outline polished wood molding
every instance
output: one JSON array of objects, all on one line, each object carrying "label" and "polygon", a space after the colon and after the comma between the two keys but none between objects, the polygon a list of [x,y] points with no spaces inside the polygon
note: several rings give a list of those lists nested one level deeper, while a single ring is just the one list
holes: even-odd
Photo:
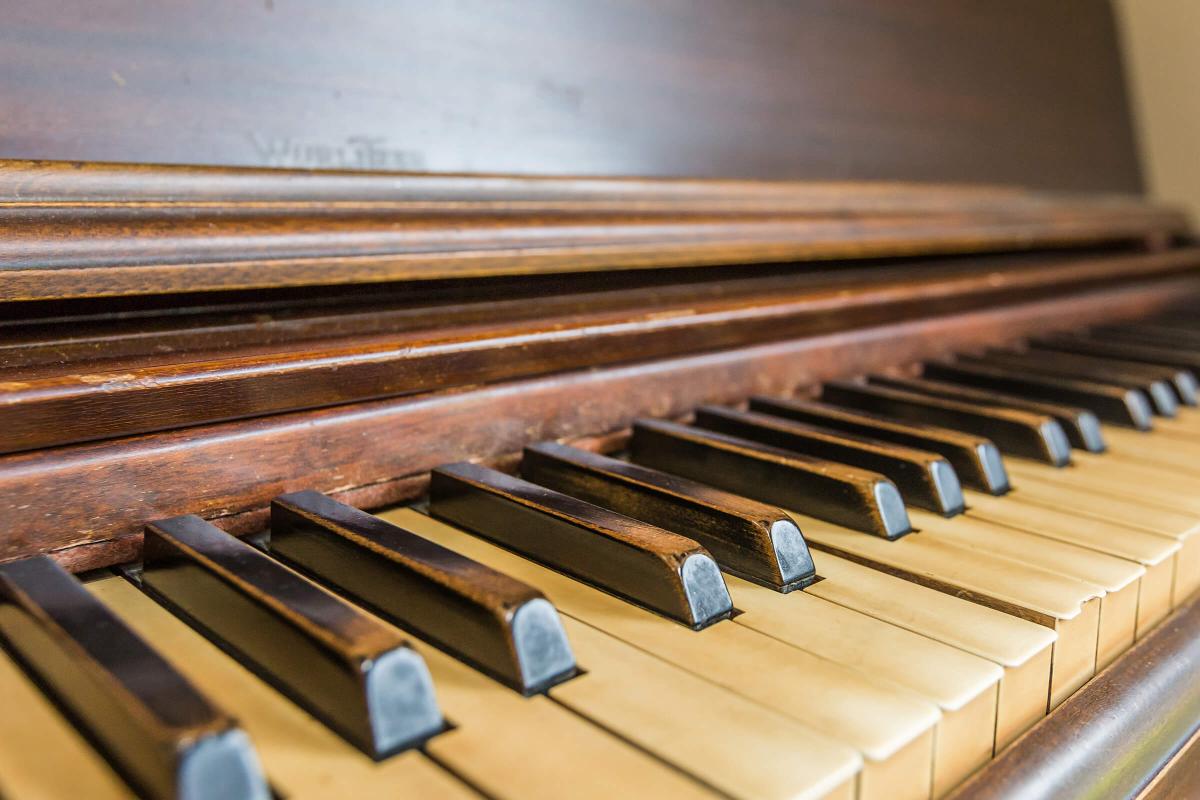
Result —
[{"label": "polished wood molding", "polygon": [[[1013,744],[951,796],[953,800],[987,800],[1007,798],[1067,800],[1088,797],[1131,797],[1140,793],[1192,738],[1200,718],[1200,684],[1195,677],[1200,667],[1200,598],[1194,598]],[[1149,792],[1149,796],[1192,796],[1197,787],[1195,770],[1185,760],[1174,765],[1182,769],[1172,778],[1168,772],[1161,790],[1183,789],[1178,795]]]},{"label": "polished wood molding", "polygon": [[[855,328],[933,314],[987,307],[1005,300],[1026,300],[1083,287],[1185,273],[1200,268],[1200,247],[1160,253],[1023,260],[966,260],[959,264],[822,272],[741,281],[716,299],[707,285],[671,292],[619,291],[610,296],[541,298],[534,293],[520,302],[484,301],[428,310],[422,327],[389,335],[349,336],[264,347],[173,353],[167,343],[185,335],[204,336],[199,326],[137,337],[144,352],[134,357],[7,370],[1,373],[0,429],[5,430],[0,454],[290,411],[406,395],[632,361],[640,361]],[[29,349],[63,353],[71,345],[61,339],[50,343],[33,340]],[[524,315],[540,311],[534,319],[495,320],[515,306]],[[19,360],[23,350],[14,344],[7,352]]]},{"label": "polished wood molding", "polygon": [[1188,230],[1184,215],[1133,196],[1038,193],[1003,187],[902,184],[485,176],[396,175],[0,161],[0,300],[36,300],[614,270],[991,251],[1136,242],[1160,247]]},{"label": "polished wood molding", "polygon": [[[192,512],[245,532],[265,525],[265,508],[276,494],[314,488],[366,509],[417,498],[426,488],[429,469],[461,459],[496,460],[510,457],[528,443],[549,439],[571,440],[622,430],[638,416],[676,418],[705,403],[737,403],[754,394],[790,395],[819,381],[939,357],[964,348],[1005,343],[1035,333],[1145,315],[1200,293],[1200,281],[1186,276],[1041,300],[706,353],[344,406],[0,457],[0,510],[6,523],[0,561],[48,550],[75,571],[135,558],[140,544],[137,534],[145,520]],[[52,517],[38,498],[55,498]]]}]

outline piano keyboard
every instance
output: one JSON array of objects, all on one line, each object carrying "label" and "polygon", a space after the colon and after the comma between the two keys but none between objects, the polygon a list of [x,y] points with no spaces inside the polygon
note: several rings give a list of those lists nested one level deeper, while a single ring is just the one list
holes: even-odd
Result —
[{"label": "piano keyboard", "polygon": [[1196,410],[1200,325],[1179,315],[1034,341],[1020,350],[991,351],[823,386],[812,397],[754,398],[740,408],[702,407],[685,421],[640,420],[612,453],[595,453],[557,442],[530,445],[515,475],[464,462],[435,469],[427,502],[368,515],[313,491],[286,494],[273,502],[269,534],[241,541],[197,517],[147,521],[143,560],[116,572],[71,577],[45,555],[0,565],[0,795],[6,798],[541,797],[942,798],[1185,602],[1200,584],[1200,411]]}]

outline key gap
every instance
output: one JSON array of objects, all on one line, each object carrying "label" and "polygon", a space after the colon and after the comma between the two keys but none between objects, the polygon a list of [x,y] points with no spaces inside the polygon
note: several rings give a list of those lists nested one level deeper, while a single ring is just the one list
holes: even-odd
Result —
[{"label": "key gap", "polygon": [[562,702],[551,695],[547,695],[550,700],[568,712],[614,737],[634,749],[647,755],[659,763],[680,774],[701,786],[728,800],[735,800],[735,796],[721,789],[702,778],[671,762],[666,760],[658,754],[635,741],[628,738],[620,732],[600,722],[570,705]]}]

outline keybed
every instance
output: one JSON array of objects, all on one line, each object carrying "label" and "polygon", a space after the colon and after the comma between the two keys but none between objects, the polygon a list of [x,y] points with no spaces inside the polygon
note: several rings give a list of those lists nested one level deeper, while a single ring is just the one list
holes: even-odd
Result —
[{"label": "keybed", "polygon": [[[78,776],[53,778],[38,758],[0,757],[4,793],[48,781],[94,797],[202,798],[212,796],[352,797],[404,791],[439,797],[595,795],[646,793],[674,797],[943,797],[1157,626],[1200,588],[1200,413],[1195,410],[1200,328],[1190,317],[1168,316],[1150,322],[1111,326],[824,384],[810,397],[755,397],[747,407],[702,406],[684,421],[638,419],[623,449],[601,454],[556,441],[530,444],[514,476],[466,461],[435,469],[428,503],[370,514],[309,490],[282,495],[272,505],[269,535],[244,542],[195,516],[148,521],[143,559],[120,572],[73,578],[44,556],[0,565],[0,690],[49,739],[83,759]],[[186,721],[168,721],[167,703],[193,711]],[[102,620],[113,634],[102,642],[88,621]]]}]

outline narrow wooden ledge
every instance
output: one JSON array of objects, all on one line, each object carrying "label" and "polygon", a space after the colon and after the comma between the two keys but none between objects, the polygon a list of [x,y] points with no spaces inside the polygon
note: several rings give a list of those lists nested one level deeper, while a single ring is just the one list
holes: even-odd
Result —
[{"label": "narrow wooden ledge", "polygon": [[1037,193],[1002,187],[895,184],[380,174],[0,161],[0,300],[33,300],[491,276],[1030,249],[1140,241],[1162,246],[1188,229],[1184,215],[1126,196]]},{"label": "narrow wooden ledge", "polygon": [[[957,790],[949,800],[1068,800],[1097,797],[1134,797],[1147,787],[1200,728],[1200,597],[1194,598],[1162,623],[1159,627],[1021,737],[1001,755]],[[1194,796],[1200,784],[1192,784],[1177,796]]]}]

